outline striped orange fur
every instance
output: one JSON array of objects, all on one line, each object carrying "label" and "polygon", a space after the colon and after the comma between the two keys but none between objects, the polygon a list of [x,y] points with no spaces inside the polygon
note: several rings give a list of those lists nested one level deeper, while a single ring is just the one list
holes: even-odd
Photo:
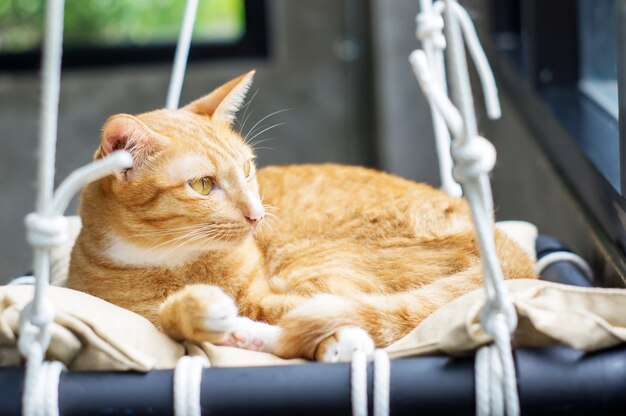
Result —
[{"label": "striped orange fur", "polygon": [[[451,198],[428,186],[370,169],[329,164],[253,168],[246,179],[243,165],[254,157],[253,148],[231,127],[235,112],[240,108],[253,75],[251,71],[221,86],[212,93],[179,110],[158,110],[138,115],[115,115],[105,123],[96,159],[122,147],[130,151],[134,159],[133,168],[86,186],[81,196],[80,209],[83,227],[72,253],[69,286],[97,296],[143,315],[176,339],[213,342],[269,351],[283,357],[323,358],[342,328],[358,327],[366,331],[377,346],[385,346],[403,336],[437,308],[482,285],[479,255],[466,201]],[[531,259],[512,241],[497,232],[496,238],[498,255],[506,278],[534,277]],[[190,181],[205,177],[211,178],[214,187],[208,195],[200,195],[189,186]]]}]

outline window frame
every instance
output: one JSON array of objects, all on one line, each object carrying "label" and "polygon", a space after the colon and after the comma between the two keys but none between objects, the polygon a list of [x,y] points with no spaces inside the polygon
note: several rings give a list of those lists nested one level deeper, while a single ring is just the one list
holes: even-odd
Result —
[{"label": "window frame", "polygon": [[[267,0],[244,0],[244,12],[246,17],[244,34],[239,38],[233,41],[204,41],[192,42],[189,55],[189,61],[200,61],[245,58],[267,58],[269,54],[268,40],[267,5]],[[94,68],[113,67],[129,65],[145,65],[172,62],[175,53],[176,41],[169,43],[157,43],[149,45],[136,46],[92,47],[64,47],[62,65],[64,69]],[[41,63],[41,49],[17,53],[0,53],[0,71],[8,72],[35,71],[39,70]]]},{"label": "window frame", "polygon": [[[536,139],[580,204],[595,221],[598,229],[611,243],[620,249],[622,258],[626,252],[626,187],[626,73],[626,5],[621,1],[616,1],[616,12],[619,112],[619,122],[579,89],[578,22],[577,9],[570,0],[488,0],[490,15],[490,36],[485,40],[486,50],[502,87],[510,94],[522,116],[533,132]],[[516,19],[512,10],[517,7],[521,14]],[[517,42],[511,41],[512,34],[518,34]],[[599,139],[604,141],[601,146],[597,145]],[[546,67],[550,76],[546,78]]]}]

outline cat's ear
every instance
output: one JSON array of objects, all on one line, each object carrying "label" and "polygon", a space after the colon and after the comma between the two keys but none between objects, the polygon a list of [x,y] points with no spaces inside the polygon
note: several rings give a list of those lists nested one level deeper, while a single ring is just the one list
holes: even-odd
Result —
[{"label": "cat's ear", "polygon": [[131,153],[133,160],[133,167],[124,174],[125,179],[130,178],[132,171],[136,171],[144,162],[146,158],[160,150],[165,145],[165,139],[154,132],[140,120],[136,117],[128,114],[119,114],[111,117],[105,122],[102,132],[100,145],[94,156],[94,159],[100,159],[117,150],[125,150]]},{"label": "cat's ear", "polygon": [[249,72],[229,81],[216,89],[209,94],[189,104],[184,108],[197,114],[210,116],[215,121],[229,124],[233,122],[235,118],[235,114],[242,106],[247,92],[251,86],[255,70]]}]

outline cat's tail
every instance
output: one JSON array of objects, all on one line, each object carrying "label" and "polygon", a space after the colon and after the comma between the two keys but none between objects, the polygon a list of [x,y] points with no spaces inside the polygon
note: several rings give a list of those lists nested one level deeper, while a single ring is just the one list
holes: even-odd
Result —
[{"label": "cat's tail", "polygon": [[427,285],[406,291],[379,295],[360,295],[352,297],[329,295],[318,295],[285,315],[278,324],[283,330],[277,345],[276,354],[284,358],[301,357],[314,359],[320,355],[318,348],[328,337],[337,337],[336,333],[342,328],[351,327],[360,327],[369,334],[377,347],[385,347],[405,335],[413,329],[424,319],[437,309],[463,294],[481,286],[480,266],[476,265],[454,275],[442,278]]}]

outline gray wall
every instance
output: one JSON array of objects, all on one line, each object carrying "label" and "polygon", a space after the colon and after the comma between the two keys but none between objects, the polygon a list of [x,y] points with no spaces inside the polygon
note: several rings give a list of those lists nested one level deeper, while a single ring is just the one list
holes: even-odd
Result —
[{"label": "gray wall", "polygon": [[438,185],[439,181],[437,160],[429,108],[419,91],[417,83],[408,61],[409,54],[419,46],[414,34],[415,30],[415,16],[418,11],[418,0],[371,0],[372,16],[373,69],[374,79],[376,122],[379,154],[378,159],[382,168],[405,177]]},{"label": "gray wall", "polygon": [[[412,179],[438,184],[437,167],[428,107],[420,95],[406,58],[417,45],[414,36],[414,18],[417,8],[417,0],[342,0],[275,0],[270,2],[271,56],[268,60],[190,64],[181,102],[191,100],[209,91],[220,83],[253,67],[257,67],[255,113],[247,125],[274,111],[286,108],[293,109],[267,120],[267,126],[277,122],[288,123],[262,136],[276,138],[262,145],[273,149],[260,151],[261,164],[334,161],[343,163],[366,164],[376,161],[384,169]],[[593,226],[543,155],[506,92],[502,91],[504,117],[501,121],[481,123],[482,133],[496,144],[499,157],[493,180],[497,219],[527,219],[537,224],[542,232],[558,236],[610,274],[614,273],[607,247],[601,244]],[[57,167],[59,179],[88,161],[97,145],[99,128],[108,115],[119,112],[143,112],[163,105],[170,69],[168,64],[143,67],[64,72],[62,88]],[[34,168],[38,120],[39,78],[34,74],[10,75],[0,75],[0,275],[0,282],[30,269],[30,252],[24,240],[22,218],[34,205]],[[470,1],[479,28],[485,26],[482,0]],[[362,7],[370,4],[370,19]]]},{"label": "gray wall", "polygon": [[[363,18],[356,13],[346,14],[361,3],[353,1],[315,0],[300,1],[276,0],[270,2],[271,57],[267,60],[194,63],[189,65],[181,101],[186,102],[205,94],[221,83],[251,68],[259,70],[252,92],[259,90],[252,106],[254,112],[245,129],[271,112],[287,108],[292,110],[273,116],[261,124],[268,126],[280,122],[288,123],[257,138],[275,138],[259,146],[270,147],[259,151],[260,164],[331,161],[364,165],[368,160],[367,121],[362,120],[364,103],[358,99],[363,88],[366,54],[364,50],[347,58],[340,54],[342,42],[348,37],[357,44],[363,44]],[[99,129],[109,115],[120,112],[139,113],[163,106],[170,72],[169,64],[148,66],[107,68],[100,70],[68,70],[63,72],[57,154],[57,179],[61,179],[74,169],[89,161],[98,143]],[[36,73],[23,74],[0,74],[0,209],[0,282],[30,270],[30,251],[24,239],[23,216],[34,208],[36,146],[38,121],[39,79]]]}]

